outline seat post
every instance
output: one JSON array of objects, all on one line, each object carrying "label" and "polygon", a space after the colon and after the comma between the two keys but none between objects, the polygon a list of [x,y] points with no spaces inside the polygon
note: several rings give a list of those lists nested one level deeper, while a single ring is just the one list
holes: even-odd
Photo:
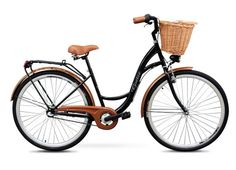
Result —
[{"label": "seat post", "polygon": [[99,89],[98,86],[97,81],[96,80],[92,69],[88,58],[88,54],[82,58],[85,59],[88,69],[89,72],[92,79],[92,81],[94,85],[94,87],[98,96],[101,106],[103,106],[104,108],[105,105]]}]

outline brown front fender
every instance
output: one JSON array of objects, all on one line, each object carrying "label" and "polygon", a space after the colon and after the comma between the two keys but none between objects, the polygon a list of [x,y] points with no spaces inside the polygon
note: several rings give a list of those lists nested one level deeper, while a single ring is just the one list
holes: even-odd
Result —
[{"label": "brown front fender", "polygon": [[[161,79],[161,78],[165,76],[164,72],[163,74],[162,74],[155,79],[150,85],[146,91],[142,100],[141,109],[141,117],[144,117],[144,107],[147,96],[149,92],[156,82]],[[173,72],[187,70],[192,70],[193,67],[178,67],[180,68],[176,68],[172,70]]]},{"label": "brown front fender", "polygon": [[[31,73],[28,74],[31,75],[42,71],[55,70],[66,73],[67,74],[71,76],[80,82],[82,82],[82,80],[75,74],[65,69],[60,68],[56,67],[43,67],[41,68],[33,70]],[[16,95],[17,90],[21,84],[22,83],[27,79],[27,75],[26,75],[20,79],[16,85],[13,91],[11,96],[11,100],[14,100]],[[95,106],[95,102],[91,92],[87,85],[84,83],[83,85],[85,89],[89,95],[89,96],[91,99],[92,105]]]}]

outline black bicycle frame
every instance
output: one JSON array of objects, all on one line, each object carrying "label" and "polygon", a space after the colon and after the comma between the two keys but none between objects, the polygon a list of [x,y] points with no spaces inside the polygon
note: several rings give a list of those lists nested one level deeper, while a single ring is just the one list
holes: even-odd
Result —
[{"label": "black bicycle frame", "polygon": [[[104,99],[105,100],[119,100],[125,98],[127,98],[125,100],[116,110],[117,113],[120,114],[126,110],[133,100],[142,78],[143,74],[149,70],[160,65],[161,65],[165,74],[168,83],[174,98],[182,110],[187,114],[187,110],[183,105],[177,96],[172,83],[171,77],[174,74],[169,72],[169,66],[167,66],[156,36],[159,30],[158,22],[157,18],[153,17],[152,18],[152,19],[154,23],[154,31],[152,32],[152,36],[154,41],[154,45],[153,46],[147,53],[144,57],[139,66],[137,71],[130,89],[128,93],[118,96],[112,97],[108,97],[101,95],[97,82],[88,58],[88,53],[81,57],[73,56],[75,60],[76,59],[81,59],[85,60],[89,72],[89,76],[86,76],[83,74],[72,65],[68,63],[66,63],[64,59],[62,62],[56,62],[37,60],[27,61],[24,66],[25,68],[26,74],[30,77],[26,69],[29,68],[32,70],[32,64],[35,63],[44,63],[58,65],[67,67],[69,69],[79,76],[82,77],[83,81],[60,102],[53,108],[50,108],[48,104],[46,102],[33,82],[34,81],[31,81],[36,90],[49,110],[55,109],[57,108],[71,95],[82,85],[91,77],[93,84],[100,102],[101,106],[105,107]],[[148,65],[149,62],[157,53],[159,57],[159,61]],[[52,101],[48,95],[47,95],[46,91],[42,86],[40,82],[39,83],[40,85],[43,90],[46,94],[46,95],[49,99],[49,101]],[[150,18],[152,16],[149,16],[149,20]],[[175,62],[173,60],[172,64]],[[150,24],[149,21],[148,24]]]},{"label": "black bicycle frame", "polygon": [[[31,81],[36,90],[49,110],[58,108],[58,107],[82,85],[90,78],[91,78],[95,89],[99,100],[101,105],[101,106],[105,107],[104,100],[119,100],[125,98],[127,98],[125,100],[116,110],[117,113],[121,113],[125,111],[129,106],[132,102],[134,98],[141,81],[141,79],[144,73],[151,69],[160,65],[162,66],[164,72],[167,77],[167,80],[173,95],[176,101],[181,108],[184,112],[187,112],[186,108],[184,107],[178,98],[175,92],[169,73],[164,57],[159,46],[158,42],[156,41],[153,46],[147,53],[144,57],[139,66],[137,71],[130,89],[128,93],[118,96],[112,97],[108,97],[101,95],[97,82],[88,58],[88,53],[84,56],[80,57],[86,61],[86,64],[88,68],[89,74],[89,76],[86,76],[83,74],[72,65],[68,63],[67,64],[64,60],[61,62],[55,62],[39,60],[35,60],[27,61],[24,66],[25,68],[26,74],[30,77],[26,69],[29,68],[32,70],[32,64],[35,63],[42,63],[58,65],[67,67],[69,69],[79,76],[83,78],[83,80],[78,86],[78,87],[71,92],[58,104],[52,108],[51,109],[45,101],[45,100],[39,92],[37,88],[34,84],[33,81]],[[147,65],[148,63],[157,53],[160,61]],[[49,101],[51,101],[50,97],[47,94],[45,89],[41,86],[46,95],[49,99]],[[41,84],[40,81],[39,84]]]},{"label": "black bicycle frame", "polygon": [[[93,83],[99,99],[101,106],[105,106],[104,101],[105,100],[117,100],[125,98],[127,99],[116,109],[117,114],[124,112],[129,106],[132,102],[141,81],[142,75],[148,70],[158,66],[161,65],[166,76],[167,76],[167,80],[170,87],[172,93],[177,103],[184,112],[187,113],[187,110],[183,105],[179,99],[174,89],[165,60],[160,48],[158,41],[154,41],[154,45],[153,46],[147,53],[144,57],[139,66],[135,76],[129,92],[125,94],[118,96],[112,97],[108,97],[101,95],[100,91],[97,84],[94,74],[91,67],[88,59],[86,55],[84,58],[88,67]],[[147,65],[148,63],[156,54],[158,54],[160,61]]]},{"label": "black bicycle frame", "polygon": [[[162,66],[164,72],[168,75],[168,68],[167,68],[165,60],[160,48],[158,42],[155,42],[153,46],[147,53],[144,57],[139,66],[135,76],[129,92],[120,96],[110,97],[102,96],[99,89],[93,72],[88,59],[87,56],[85,57],[84,58],[88,67],[89,72],[91,77],[96,91],[100,102],[101,106],[105,106],[104,101],[105,100],[119,100],[125,98],[127,99],[116,109],[117,114],[118,113],[121,113],[125,111],[133,101],[135,95],[141,81],[142,75],[147,71],[150,69],[151,69],[160,65]],[[147,65],[148,63],[152,58],[154,55],[158,54],[160,61]],[[175,93],[173,86],[171,81],[167,81],[172,85],[169,86],[172,86],[171,89],[173,92],[174,97],[178,100],[177,103],[181,105],[182,105],[177,96]],[[182,108],[184,106],[180,107]]]}]

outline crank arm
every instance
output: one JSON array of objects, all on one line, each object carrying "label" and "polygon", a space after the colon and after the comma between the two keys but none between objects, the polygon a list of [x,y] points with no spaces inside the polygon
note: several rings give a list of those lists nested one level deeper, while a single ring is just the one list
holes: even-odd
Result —
[{"label": "crank arm", "polygon": [[108,121],[112,121],[116,120],[120,118],[122,118],[122,120],[129,118],[130,118],[131,115],[130,112],[122,112],[124,113],[120,113],[116,115],[112,115],[108,117],[107,117],[103,120]]}]

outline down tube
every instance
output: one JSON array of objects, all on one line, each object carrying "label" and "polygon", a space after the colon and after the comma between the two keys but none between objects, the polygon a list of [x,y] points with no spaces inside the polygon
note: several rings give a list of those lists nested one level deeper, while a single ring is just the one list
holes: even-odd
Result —
[{"label": "down tube", "polygon": [[139,66],[135,76],[129,92],[129,94],[125,101],[119,106],[116,110],[117,113],[121,113],[127,109],[133,100],[137,90],[140,83],[140,80],[144,72],[145,68],[145,67],[152,57],[156,54],[157,54],[157,49],[155,45],[147,52],[147,53],[144,57]]}]

